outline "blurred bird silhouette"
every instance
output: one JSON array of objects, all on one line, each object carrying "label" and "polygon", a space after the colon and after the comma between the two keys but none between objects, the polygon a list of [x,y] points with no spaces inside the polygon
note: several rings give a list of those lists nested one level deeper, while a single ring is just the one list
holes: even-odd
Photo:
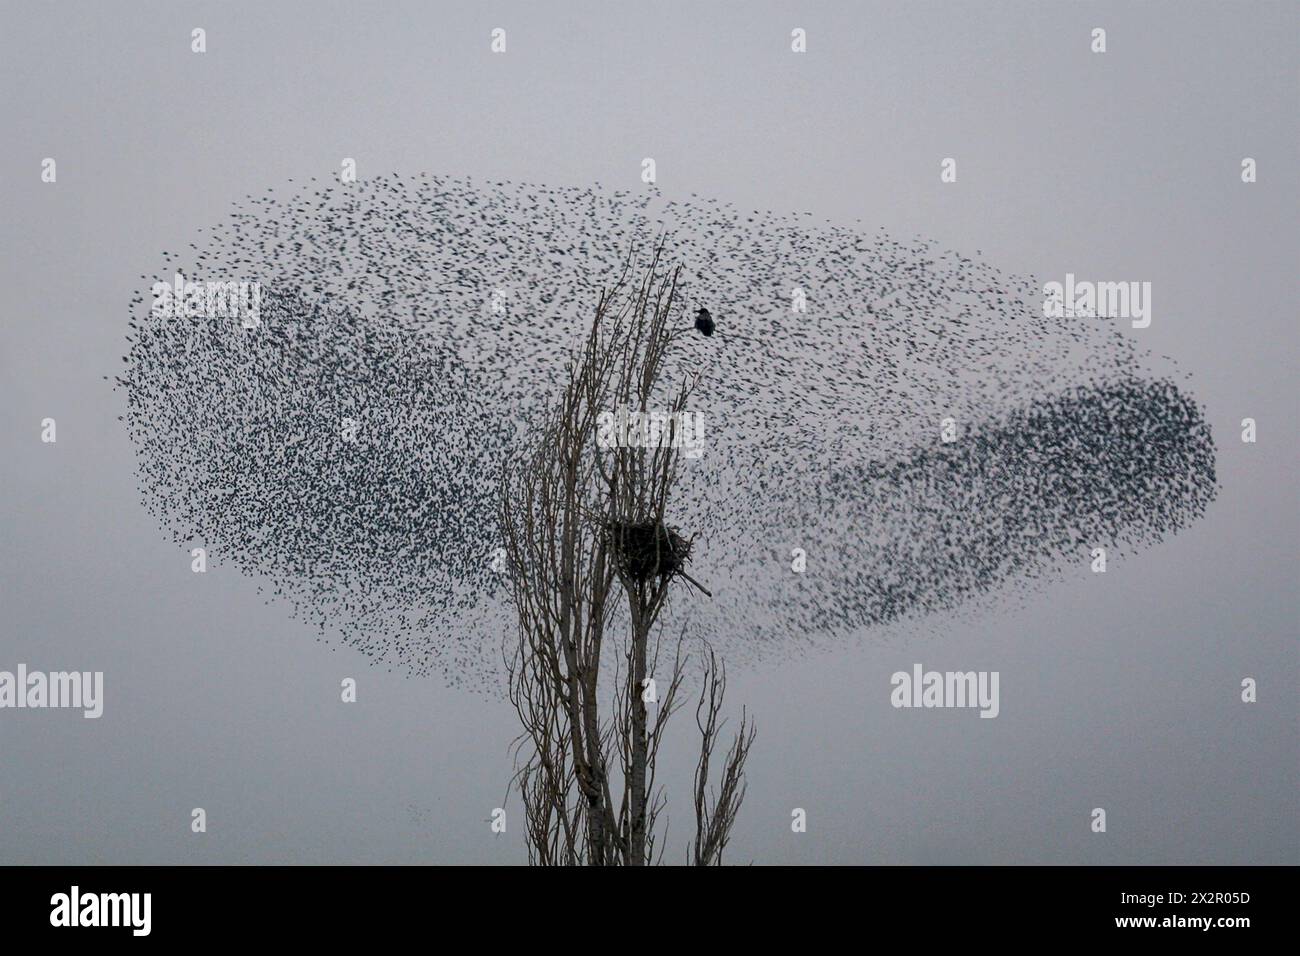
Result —
[{"label": "blurred bird silhouette", "polygon": [[715,330],[715,323],[711,316],[710,312],[702,306],[697,313],[694,325],[695,329],[707,337],[712,336]]}]

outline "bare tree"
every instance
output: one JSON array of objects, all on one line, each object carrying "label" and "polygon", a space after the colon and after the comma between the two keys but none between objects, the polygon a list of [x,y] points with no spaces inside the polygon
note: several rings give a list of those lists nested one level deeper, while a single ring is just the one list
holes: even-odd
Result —
[{"label": "bare tree", "polygon": [[[659,617],[671,595],[689,583],[706,600],[710,593],[685,571],[694,542],[669,525],[673,490],[681,475],[681,417],[700,379],[696,373],[673,385],[660,381],[678,332],[668,325],[677,293],[678,270],[663,267],[661,242],[641,265],[633,251],[617,281],[601,295],[589,330],[569,362],[561,396],[545,414],[523,457],[506,464],[500,488],[500,522],[518,628],[507,654],[510,696],[524,728],[515,746],[517,787],[524,803],[530,861],[536,864],[644,865],[664,858],[655,838],[666,800],[654,777],[667,721],[677,709],[688,662],[684,631],[671,642],[672,665],[661,688],[652,679],[665,649]],[[723,762],[720,786],[710,790],[710,762],[720,734],[725,675],[709,649],[697,715],[702,747],[695,778],[696,836],[689,859],[699,865],[719,864],[744,795],[744,766],[756,731],[746,713]],[[667,430],[648,441],[607,440],[610,422],[645,421],[652,411]],[[613,689],[603,701],[602,673],[612,676]],[[616,656],[605,660],[607,635]]]}]

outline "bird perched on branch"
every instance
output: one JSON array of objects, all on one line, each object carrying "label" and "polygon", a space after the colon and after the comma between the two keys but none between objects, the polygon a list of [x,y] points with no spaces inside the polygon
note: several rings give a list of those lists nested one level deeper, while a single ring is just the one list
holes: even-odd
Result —
[{"label": "bird perched on branch", "polygon": [[698,311],[695,319],[694,328],[707,337],[712,336],[715,329],[715,323],[706,307],[701,307]]}]

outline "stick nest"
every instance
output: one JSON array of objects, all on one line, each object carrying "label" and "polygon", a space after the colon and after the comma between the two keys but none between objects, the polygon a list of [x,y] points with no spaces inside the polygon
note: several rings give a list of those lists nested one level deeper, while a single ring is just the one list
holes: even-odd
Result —
[{"label": "stick nest", "polygon": [[637,523],[610,522],[606,526],[606,533],[621,572],[635,580],[646,580],[654,576],[668,576],[682,571],[690,556],[691,544],[674,530],[655,520]]}]

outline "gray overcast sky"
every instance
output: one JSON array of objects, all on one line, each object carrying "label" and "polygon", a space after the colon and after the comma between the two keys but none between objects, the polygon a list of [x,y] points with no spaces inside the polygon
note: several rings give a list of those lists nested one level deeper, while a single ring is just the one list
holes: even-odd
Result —
[{"label": "gray overcast sky", "polygon": [[[1296,109],[1299,20],[1295,3],[478,4],[229,3],[5,4],[0,50],[3,325],[0,347],[1,668],[104,670],[106,715],[0,710],[0,863],[522,862],[520,829],[493,837],[486,821],[503,796],[515,721],[508,704],[369,669],[355,652],[326,644],[229,568],[198,576],[141,508],[118,398],[101,378],[120,368],[129,299],[164,250],[181,248],[245,194],[336,169],[348,155],[367,173],[427,171],[558,184],[636,185],[642,156],[656,157],[660,189],[935,237],[1011,271],[1152,281],[1155,317],[1141,344],[1176,360],[1216,431],[1222,492],[1203,522],[1102,577],[1081,572],[1004,611],[942,617],[866,634],[850,645],[735,674],[729,699],[754,711],[761,729],[731,860],[765,863],[1297,863],[1296,450]],[[891,709],[888,675],[917,661],[934,668],[1001,671],[1001,715]],[[689,781],[688,717],[663,777]],[[959,184],[939,184],[938,161],[958,157]],[[669,859],[685,849],[686,816],[678,809]],[[359,703],[339,703],[339,680],[359,677]],[[490,29],[508,30],[508,54],[488,53]],[[1244,416],[1259,420],[1257,445],[1236,439]],[[1090,834],[1088,812],[1106,807],[1109,833]],[[1259,679],[1259,704],[1240,703],[1239,682]],[[210,832],[190,834],[189,810],[206,808]],[[791,28],[808,30],[808,54],[789,52]],[[808,833],[790,833],[791,807],[808,810]],[[39,422],[57,418],[58,444],[40,443]],[[190,53],[191,28],[206,28],[208,53]],[[1089,32],[1105,27],[1109,52],[1091,54]],[[1258,183],[1239,180],[1244,156],[1259,161]],[[57,184],[39,181],[45,156],[58,160]]]}]

